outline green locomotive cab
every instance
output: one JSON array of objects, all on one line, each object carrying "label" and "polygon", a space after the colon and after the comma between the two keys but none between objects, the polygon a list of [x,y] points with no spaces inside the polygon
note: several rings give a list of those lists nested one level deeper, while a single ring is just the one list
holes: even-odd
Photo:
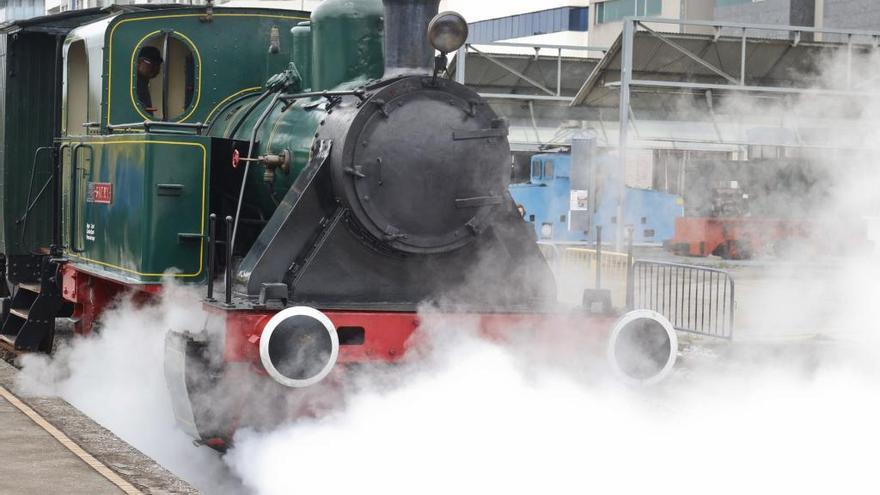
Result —
[{"label": "green locomotive cab", "polygon": [[187,282],[203,282],[206,278],[206,260],[208,213],[232,194],[242,175],[230,165],[237,144],[220,131],[232,117],[228,111],[262,92],[265,80],[289,67],[292,27],[308,19],[308,13],[261,9],[173,8],[158,10],[123,10],[73,29],[64,40],[61,127],[58,142],[61,165],[62,242],[67,256],[78,270],[127,284],[159,284],[165,275]]}]

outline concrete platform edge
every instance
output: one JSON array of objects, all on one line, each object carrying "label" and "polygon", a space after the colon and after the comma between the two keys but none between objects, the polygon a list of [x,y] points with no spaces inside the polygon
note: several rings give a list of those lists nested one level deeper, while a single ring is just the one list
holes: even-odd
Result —
[{"label": "concrete platform edge", "polygon": [[183,495],[198,494],[199,491],[103,427],[59,397],[22,397],[15,392],[15,377],[20,370],[0,359],[0,384],[33,409],[52,425],[61,431],[82,448],[125,480],[138,489],[147,494],[179,494]]}]

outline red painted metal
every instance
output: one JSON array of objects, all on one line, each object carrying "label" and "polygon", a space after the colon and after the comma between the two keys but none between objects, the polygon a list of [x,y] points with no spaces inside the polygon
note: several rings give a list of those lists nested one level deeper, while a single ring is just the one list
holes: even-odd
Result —
[{"label": "red painted metal", "polygon": [[[337,363],[342,364],[375,361],[394,362],[399,360],[412,349],[419,347],[419,340],[413,337],[420,326],[427,331],[440,331],[463,330],[497,341],[526,341],[537,338],[545,346],[557,342],[562,348],[574,341],[603,345],[615,321],[613,317],[599,317],[579,312],[568,314],[525,313],[447,314],[428,315],[424,318],[413,312],[381,312],[324,310],[337,329],[344,327],[358,327],[363,329],[365,338],[362,344],[340,346]],[[259,345],[261,333],[274,312],[229,312],[209,304],[205,309],[224,315],[226,339],[225,362],[248,362],[260,371]],[[434,319],[441,324],[434,325]]]},{"label": "red painted metal", "polygon": [[237,168],[240,162],[240,152],[236,149],[234,149],[232,153],[232,157],[231,162],[232,168]]},{"label": "red painted metal", "polygon": [[70,264],[66,264],[61,268],[62,278],[62,297],[66,300],[75,304],[72,316],[75,320],[74,332],[80,335],[88,335],[103,312],[109,308],[111,304],[124,294],[131,293],[136,303],[147,303],[161,292],[161,285],[131,285],[97,275],[80,269]]},{"label": "red painted metal", "polygon": [[111,204],[113,200],[113,184],[106,182],[88,182],[87,189],[86,202],[100,204]]},{"label": "red painted metal", "polygon": [[704,257],[714,254],[726,259],[746,259],[756,255],[765,254],[775,250],[784,243],[797,243],[813,239],[815,227],[811,222],[793,219],[775,219],[743,217],[739,218],[720,218],[684,217],[676,219],[674,238],[669,241],[668,246],[675,254]]},{"label": "red painted metal", "polygon": [[[604,343],[615,319],[577,312],[568,314],[537,313],[433,314],[421,315],[411,312],[353,311],[323,310],[337,328],[352,327],[363,330],[364,338],[362,343],[340,346],[337,362],[343,364],[370,362],[396,362],[413,349],[419,349],[423,340],[413,337],[420,326],[428,332],[435,331],[465,330],[496,341],[527,341],[531,339],[540,339],[544,347],[557,342],[560,349],[568,348],[573,340],[588,341],[599,344]],[[90,333],[97,319],[119,298],[127,294],[137,301],[146,302],[153,300],[161,290],[160,285],[129,285],[85,271],[69,263],[62,268],[62,296],[75,305],[74,317],[78,318],[74,332],[83,335]],[[249,363],[253,371],[263,374],[259,353],[260,337],[264,328],[276,311],[229,311],[218,305],[205,304],[206,311],[220,317],[225,335],[224,361],[228,363]]]}]

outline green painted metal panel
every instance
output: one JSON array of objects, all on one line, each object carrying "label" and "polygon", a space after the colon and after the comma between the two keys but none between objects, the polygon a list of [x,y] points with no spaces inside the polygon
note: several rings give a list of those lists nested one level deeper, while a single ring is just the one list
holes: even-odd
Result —
[{"label": "green painted metal panel", "polygon": [[[55,103],[55,58],[56,42],[55,37],[40,33],[23,32],[12,35],[1,34],[0,57],[2,65],[0,95],[0,184],[0,251],[10,255],[25,254],[42,247],[48,247],[51,241],[51,186],[39,197],[38,192],[51,176],[51,154],[41,155],[30,187],[34,154],[37,148],[51,145],[54,135]],[[24,224],[21,220],[28,206],[28,192],[32,201],[38,198],[30,212],[26,230],[22,236]]]},{"label": "green painted metal panel", "polygon": [[384,9],[381,0],[324,0],[312,15],[311,27],[313,51],[312,66],[312,89],[317,90],[330,89],[350,81],[381,78],[384,72]]},{"label": "green painted metal panel", "polygon": [[296,66],[302,79],[304,88],[310,88],[312,81],[312,43],[310,22],[301,22],[291,30],[292,43],[291,50],[291,60]]},{"label": "green painted metal panel", "polygon": [[[173,270],[173,277],[190,282],[202,282],[205,278],[205,263],[211,141],[209,137],[160,134],[130,134],[116,136],[90,137],[68,142],[64,152],[63,224],[65,245],[69,246],[67,254],[78,265],[88,270],[133,283],[159,282],[166,271]],[[76,207],[75,223],[71,217],[74,203]]]},{"label": "green painted metal panel", "polygon": [[[102,109],[102,124],[116,124],[138,122],[153,118],[141,110],[136,103],[135,90],[135,71],[136,55],[141,46],[151,38],[167,31],[187,45],[194,57],[194,91],[192,101],[182,114],[170,119],[179,122],[206,122],[215,117],[218,111],[238,94],[259,90],[265,80],[290,60],[291,29],[296,23],[309,19],[306,12],[259,9],[230,9],[216,8],[211,22],[203,22],[204,9],[182,9],[171,11],[132,13],[117,16],[108,26],[105,34],[104,69],[105,76]],[[280,39],[280,52],[269,56],[252,56],[268,52],[273,27],[278,28]]]}]

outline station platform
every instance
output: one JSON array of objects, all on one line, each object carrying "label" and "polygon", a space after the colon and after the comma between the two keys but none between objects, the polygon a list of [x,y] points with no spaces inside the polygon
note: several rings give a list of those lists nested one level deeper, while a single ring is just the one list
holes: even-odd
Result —
[{"label": "station platform", "polygon": [[0,456],[3,460],[3,469],[0,475],[0,494],[33,495],[63,494],[67,495],[142,494],[198,494],[197,490],[102,427],[61,399],[53,397],[19,397],[14,392],[14,380],[18,370],[4,361],[0,361]]}]

